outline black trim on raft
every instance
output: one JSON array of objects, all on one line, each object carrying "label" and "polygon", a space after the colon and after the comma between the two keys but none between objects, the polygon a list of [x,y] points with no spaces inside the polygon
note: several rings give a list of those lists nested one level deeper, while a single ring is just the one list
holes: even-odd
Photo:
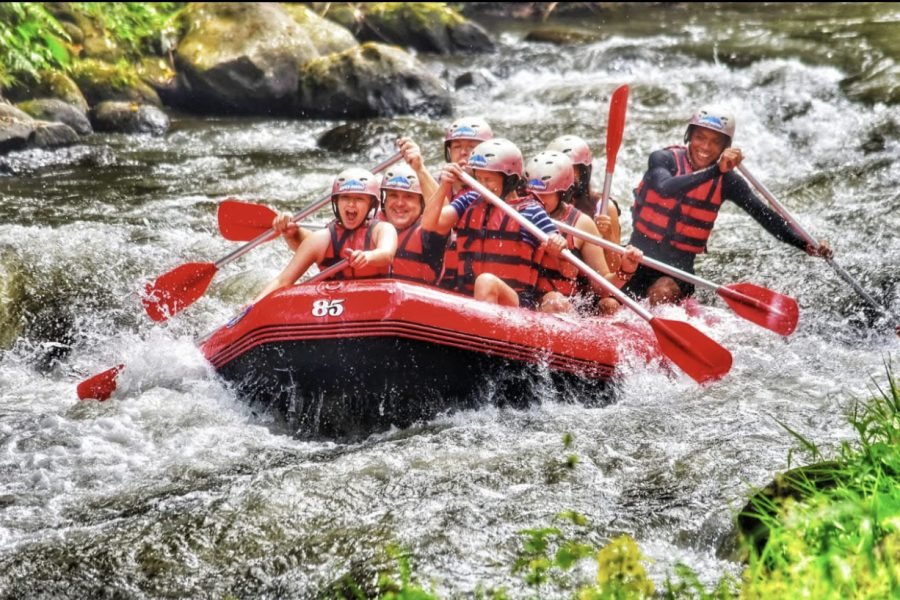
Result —
[{"label": "black trim on raft", "polygon": [[217,368],[220,375],[233,386],[239,396],[261,410],[271,411],[290,433],[303,438],[328,438],[357,439],[393,426],[404,428],[447,412],[487,405],[525,407],[551,395],[556,400],[602,407],[615,399],[617,384],[609,377],[584,376],[573,372],[556,372],[540,362],[515,360],[481,351],[394,336],[368,336],[295,340],[283,339],[254,346]]}]

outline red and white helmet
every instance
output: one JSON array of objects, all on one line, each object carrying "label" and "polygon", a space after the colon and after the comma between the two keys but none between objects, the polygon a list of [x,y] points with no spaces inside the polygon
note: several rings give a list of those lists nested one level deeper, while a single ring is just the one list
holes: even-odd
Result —
[{"label": "red and white helmet", "polygon": [[360,194],[372,196],[369,211],[375,208],[380,200],[380,185],[379,178],[367,170],[360,168],[348,168],[338,174],[332,185],[331,202],[334,214],[339,223],[343,224],[338,207],[338,196],[342,194]]},{"label": "red and white helmet", "polygon": [[483,142],[474,148],[468,160],[468,164],[470,168],[503,173],[512,176],[521,176],[524,162],[522,154],[515,144],[504,138],[494,138]]},{"label": "red and white helmet", "polygon": [[571,159],[560,151],[545,151],[538,154],[525,164],[525,177],[528,190],[538,194],[547,194],[555,192],[563,192],[571,188],[574,183],[574,169]]},{"label": "red and white helmet", "polygon": [[547,150],[560,152],[568,156],[573,165],[578,165],[591,166],[592,162],[592,153],[587,143],[580,137],[573,135],[564,135],[556,138],[547,146]]},{"label": "red and white helmet", "polygon": [[362,194],[372,196],[375,201],[380,200],[380,185],[379,178],[369,171],[361,168],[348,168],[338,174],[333,183],[331,195],[333,203],[336,199],[336,196],[342,194]]},{"label": "red and white helmet", "polygon": [[445,139],[445,146],[450,142],[456,140],[464,140],[485,141],[493,138],[493,134],[491,129],[487,122],[482,118],[478,117],[463,117],[454,121],[449,127],[446,132]]},{"label": "red and white helmet", "polygon": [[685,133],[684,142],[686,143],[689,141],[692,128],[696,126],[703,127],[723,134],[728,137],[728,145],[731,145],[735,133],[736,125],[735,118],[731,112],[718,106],[704,106],[695,113],[690,120]]},{"label": "red and white helmet", "polygon": [[408,164],[402,162],[394,165],[385,170],[381,184],[381,191],[394,190],[422,194],[420,183],[417,174]]}]

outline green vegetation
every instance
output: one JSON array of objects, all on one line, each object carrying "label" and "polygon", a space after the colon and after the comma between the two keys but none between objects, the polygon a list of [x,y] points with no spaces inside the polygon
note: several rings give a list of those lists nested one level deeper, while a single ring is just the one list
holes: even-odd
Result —
[{"label": "green vegetation", "polygon": [[[900,386],[888,368],[889,387],[864,406],[857,404],[849,418],[859,437],[858,444],[842,443],[838,457],[826,463],[827,477],[819,470],[807,478],[801,469],[794,483],[796,493],[774,501],[764,496],[755,497],[753,514],[768,527],[768,540],[761,550],[752,549],[742,594],[746,598],[795,597],[804,591],[809,598],[896,598],[900,589]],[[795,433],[805,448],[817,458],[822,454],[814,444]]]},{"label": "green vegetation", "polygon": [[162,34],[168,28],[171,17],[186,3],[166,2],[149,3],[131,2],[117,3],[95,2],[77,2],[53,4],[36,2],[0,2],[0,86],[8,87],[18,82],[37,81],[43,71],[68,70],[77,59],[81,50],[81,40],[74,39],[70,33],[74,30],[90,27],[98,31],[127,57],[134,59],[149,53],[158,54],[163,51]]},{"label": "green vegetation", "polygon": [[69,37],[56,18],[44,8],[43,3],[25,2],[20,3],[5,2],[0,4],[0,86],[5,87],[23,77],[37,79],[39,71],[51,69],[63,69],[70,64],[70,55],[64,44],[69,41]]},{"label": "green vegetation", "polygon": [[[866,404],[857,404],[848,418],[858,434],[858,443],[843,442],[836,457],[826,461],[817,445],[788,429],[817,463],[791,472],[789,492],[773,499],[772,494],[756,494],[751,501],[751,516],[765,525],[766,535],[763,541],[746,539],[743,544],[749,560],[740,584],[726,575],[709,591],[689,567],[679,564],[660,592],[656,591],[643,566],[644,559],[634,539],[622,534],[598,549],[591,541],[592,528],[585,516],[571,510],[558,514],[552,526],[523,530],[520,550],[511,569],[535,597],[570,597],[574,600],[632,600],[654,598],[708,600],[787,598],[845,599],[879,599],[900,597],[900,385],[888,367],[889,386]],[[420,588],[410,570],[408,554],[400,556],[399,574],[380,573],[378,598],[432,600],[439,597]],[[584,560],[594,560],[597,574],[593,583],[577,582],[571,572],[574,565]],[[504,590],[478,591],[475,597],[505,600],[507,594]],[[578,458],[568,454],[563,469],[576,467]],[[568,452],[574,439],[567,433],[562,442]]]}]

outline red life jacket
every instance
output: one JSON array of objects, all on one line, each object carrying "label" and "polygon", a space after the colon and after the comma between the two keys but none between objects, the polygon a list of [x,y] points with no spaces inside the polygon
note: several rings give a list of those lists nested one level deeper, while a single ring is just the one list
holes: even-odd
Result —
[{"label": "red life jacket", "polygon": [[[537,290],[542,295],[551,291],[556,291],[566,296],[570,296],[575,293],[577,286],[577,276],[572,278],[565,277],[560,271],[560,258],[550,256],[545,254],[538,267]],[[570,204],[564,203],[564,212],[560,220],[573,227],[583,213]],[[569,250],[574,250],[575,246],[574,237],[570,234],[565,234]]]},{"label": "red life jacket", "polygon": [[[328,224],[328,228],[331,238],[331,242],[326,250],[324,257],[320,265],[321,268],[326,268],[346,258],[345,250],[359,250],[368,251],[374,248],[373,238],[375,227],[381,222],[373,218],[353,230],[347,230],[335,220]],[[362,279],[387,277],[390,266],[380,267],[368,266],[359,270],[347,268],[329,279]]]},{"label": "red life jacket", "polygon": [[[439,286],[444,289],[453,290],[457,290],[457,277],[459,265],[459,257],[457,247],[457,238],[456,227],[450,233],[449,241],[445,250],[443,262],[443,274],[440,281]],[[451,198],[451,202],[472,189],[467,186],[463,186],[457,194]]]},{"label": "red life jacket", "polygon": [[[500,278],[519,294],[533,291],[537,278],[536,249],[523,239],[520,225],[501,210],[482,198],[470,206],[457,225],[457,249],[459,260],[457,272],[458,290],[469,294],[473,293],[475,280],[481,273],[491,273]],[[518,211],[539,203],[532,197],[516,198],[510,205]]]},{"label": "red life jacket", "polygon": [[405,230],[398,233],[399,237],[398,248],[391,266],[390,277],[398,279],[425,283],[431,285],[435,284],[441,273],[441,263],[434,260],[434,258],[425,256],[422,237],[424,231],[421,225],[421,217]]},{"label": "red life jacket", "polygon": [[459,265],[459,260],[457,248],[457,235],[455,230],[451,230],[449,240],[445,250],[443,260],[443,274],[440,279],[439,286],[444,289],[453,290],[457,290],[457,277]]},{"label": "red life jacket", "polygon": [[[636,190],[636,200],[633,210],[634,228],[647,237],[660,243],[664,242],[679,250],[695,254],[705,252],[708,239],[722,203],[722,186],[723,176],[720,174],[713,179],[676,198],[664,198],[651,189],[647,188],[642,181]],[[677,166],[675,176],[690,175],[694,171],[688,160],[687,148],[680,146],[665,148],[674,155]]]}]

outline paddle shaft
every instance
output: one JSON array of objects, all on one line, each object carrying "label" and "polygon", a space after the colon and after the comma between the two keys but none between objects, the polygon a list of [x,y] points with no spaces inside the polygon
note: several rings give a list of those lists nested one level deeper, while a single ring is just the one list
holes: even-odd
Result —
[{"label": "paddle shaft", "polygon": [[[809,246],[816,247],[820,244],[813,237],[774,196],[771,192],[742,165],[738,165],[737,169],[766,199],[773,207],[800,235]],[[834,261],[833,257],[826,257],[826,261],[836,273],[843,280],[855,290],[858,295],[884,315],[896,320],[896,316],[892,314],[861,287],[859,283],[842,267]]]},{"label": "paddle shaft", "polygon": [[[705,288],[717,291],[721,286],[715,283],[645,256],[640,259],[640,263],[671,276]],[[589,234],[558,220],[552,220],[559,229],[583,240],[622,254],[626,252],[626,248],[597,236]]]},{"label": "paddle shaft", "polygon": [[[654,318],[652,314],[622,292],[588,265],[573,254],[570,250],[566,249],[560,255],[573,264],[590,279],[605,289],[618,300],[628,306],[646,320],[649,321]],[[498,197],[469,174],[463,173],[461,177],[466,184],[477,191],[487,200],[505,212],[508,216],[516,221],[541,242],[545,242],[550,237],[545,232],[529,221],[514,208]]]},{"label": "paddle shaft", "polygon": [[[236,260],[260,245],[278,237],[279,234],[273,229],[270,229],[266,232],[261,234],[255,238],[219,260],[214,264],[217,270],[227,264]],[[292,222],[298,222],[310,215],[321,209],[331,199],[331,191],[314,202],[309,206],[295,214],[292,218]],[[398,161],[402,158],[402,154],[399,151],[375,167],[372,171],[373,174],[377,174]]]}]

